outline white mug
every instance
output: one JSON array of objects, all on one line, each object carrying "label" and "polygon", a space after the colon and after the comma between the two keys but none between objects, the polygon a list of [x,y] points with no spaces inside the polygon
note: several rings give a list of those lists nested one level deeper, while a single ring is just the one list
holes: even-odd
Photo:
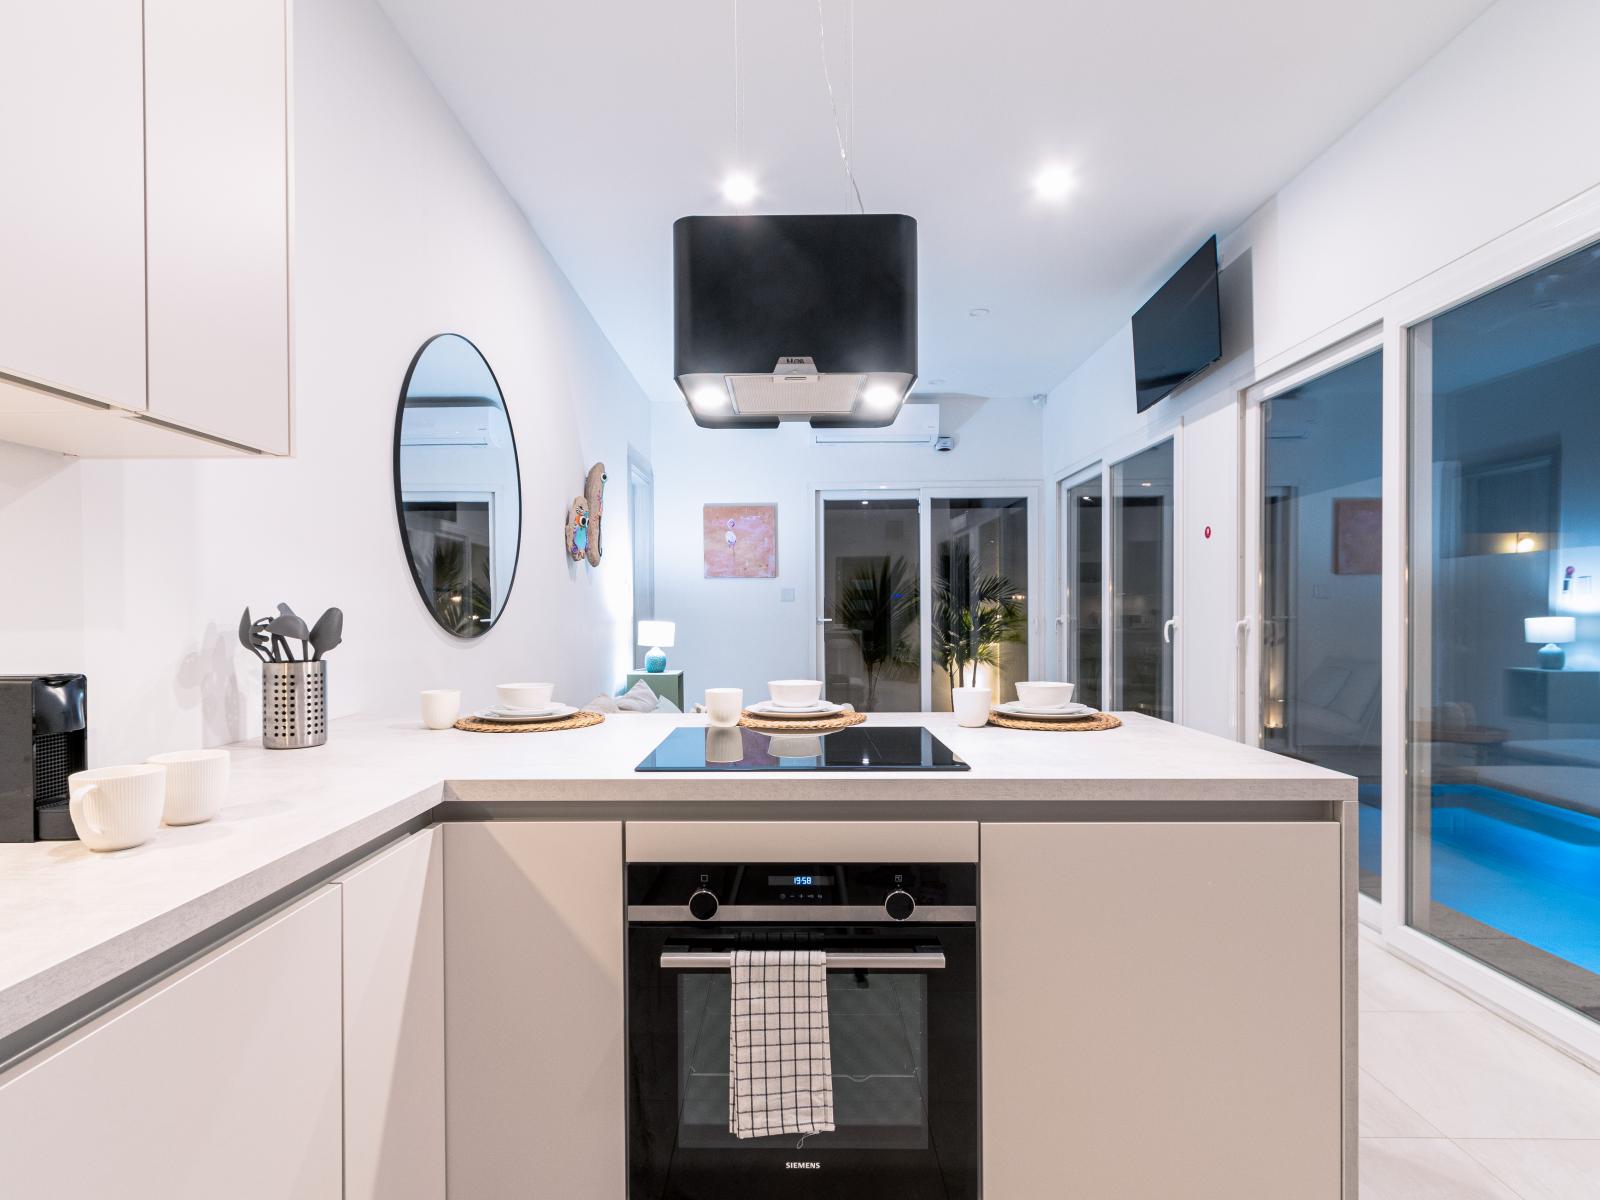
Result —
[{"label": "white mug", "polygon": [[742,713],[742,688],[708,688],[705,693],[705,701],[708,717],[708,722],[712,727],[729,728],[737,725]]},{"label": "white mug", "polygon": [[452,729],[459,714],[460,700],[460,690],[448,689],[431,689],[420,692],[423,725],[432,730]]},{"label": "white mug", "polygon": [[161,821],[165,788],[165,768],[156,763],[98,768],[75,773],[68,777],[70,818],[81,842],[92,851],[113,851],[140,845],[153,837]]},{"label": "white mug", "polygon": [[162,766],[166,771],[163,822],[168,825],[185,825],[203,822],[216,816],[227,792],[232,758],[224,748],[164,753],[153,756],[147,762]]},{"label": "white mug", "polygon": [[952,691],[953,708],[958,724],[964,727],[975,728],[987,725],[989,718],[992,695],[988,687],[954,687]]}]

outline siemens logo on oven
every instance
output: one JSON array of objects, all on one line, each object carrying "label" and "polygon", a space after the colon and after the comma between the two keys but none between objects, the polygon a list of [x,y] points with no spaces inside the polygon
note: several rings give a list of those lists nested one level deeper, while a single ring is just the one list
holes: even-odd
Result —
[{"label": "siemens logo on oven", "polygon": [[821,1163],[816,1161],[786,1161],[785,1164],[786,1169],[821,1169]]}]

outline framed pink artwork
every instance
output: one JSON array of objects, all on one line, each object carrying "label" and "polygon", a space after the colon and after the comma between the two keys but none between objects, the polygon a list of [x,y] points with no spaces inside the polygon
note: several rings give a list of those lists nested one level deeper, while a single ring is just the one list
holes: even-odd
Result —
[{"label": "framed pink artwork", "polygon": [[769,579],[777,576],[777,506],[773,504],[706,504],[703,510],[703,540],[704,572],[705,578],[750,579]]}]

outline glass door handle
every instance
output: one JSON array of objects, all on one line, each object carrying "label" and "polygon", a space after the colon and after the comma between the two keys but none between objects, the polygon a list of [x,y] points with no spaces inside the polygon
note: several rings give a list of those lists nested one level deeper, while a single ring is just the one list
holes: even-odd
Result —
[{"label": "glass door handle", "polygon": [[833,619],[826,617],[819,617],[815,619],[819,625],[833,623]]},{"label": "glass door handle", "polygon": [[1176,618],[1170,618],[1163,624],[1163,641],[1167,644],[1171,644],[1173,639],[1173,634],[1177,623]]},{"label": "glass door handle", "polygon": [[[826,965],[829,970],[921,971],[942,969],[947,965],[944,953],[911,951],[878,953],[828,952]],[[686,952],[662,951],[659,964],[663,970],[684,969],[730,969],[733,956],[731,952]]]}]

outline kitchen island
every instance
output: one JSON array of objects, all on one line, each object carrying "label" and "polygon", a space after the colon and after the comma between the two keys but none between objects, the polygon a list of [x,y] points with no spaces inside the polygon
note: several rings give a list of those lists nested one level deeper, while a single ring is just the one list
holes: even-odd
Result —
[{"label": "kitchen island", "polygon": [[[1354,1195],[1354,780],[1134,714],[1117,731],[1065,734],[959,728],[947,714],[882,714],[871,725],[926,725],[973,768],[964,773],[639,773],[633,769],[672,729],[704,718],[624,715],[574,733],[487,735],[425,731],[408,719],[336,721],[326,747],[286,753],[236,746],[231,800],[213,823],[169,830],[134,850],[98,856],[71,842],[0,847],[0,1057],[18,1060],[0,1080],[0,1114],[12,1084],[132,1003],[273,921],[311,911],[323,891],[341,894],[344,956],[351,954],[353,887],[419,837],[428,839],[442,914],[429,928],[457,970],[474,963],[485,975],[452,991],[451,1018],[477,1007],[472,1028],[440,1033],[450,1052],[451,1193],[471,1194],[497,1162],[511,1170],[540,1139],[454,1112],[494,1063],[497,1020],[526,1019],[564,950],[590,990],[549,1000],[575,1024],[546,1035],[563,1046],[525,1060],[504,1044],[497,1054],[525,1069],[600,1071],[587,1096],[611,1121],[547,1146],[542,1168],[567,1197],[623,1193],[622,872],[635,847],[705,845],[748,858],[761,847],[805,845],[834,859],[929,860],[927,850],[968,845],[981,873],[985,1194],[1025,1198],[1111,1169],[1138,1137],[1160,1140],[1171,1160],[1126,1161],[1128,1179],[1188,1178],[1188,1195],[1267,1196],[1273,1180],[1314,1178],[1304,1197]],[[548,942],[524,962],[492,937],[520,927],[539,931]],[[1051,1142],[1073,1128],[1093,1131],[1075,1169]],[[532,1084],[513,1075],[486,1085],[498,1104]],[[1215,1140],[1232,1121],[1255,1149],[1241,1162],[1242,1143]],[[457,1128],[473,1144],[456,1175]],[[1233,1166],[1210,1190],[1207,1163]],[[509,891],[502,868],[524,854]]]}]

